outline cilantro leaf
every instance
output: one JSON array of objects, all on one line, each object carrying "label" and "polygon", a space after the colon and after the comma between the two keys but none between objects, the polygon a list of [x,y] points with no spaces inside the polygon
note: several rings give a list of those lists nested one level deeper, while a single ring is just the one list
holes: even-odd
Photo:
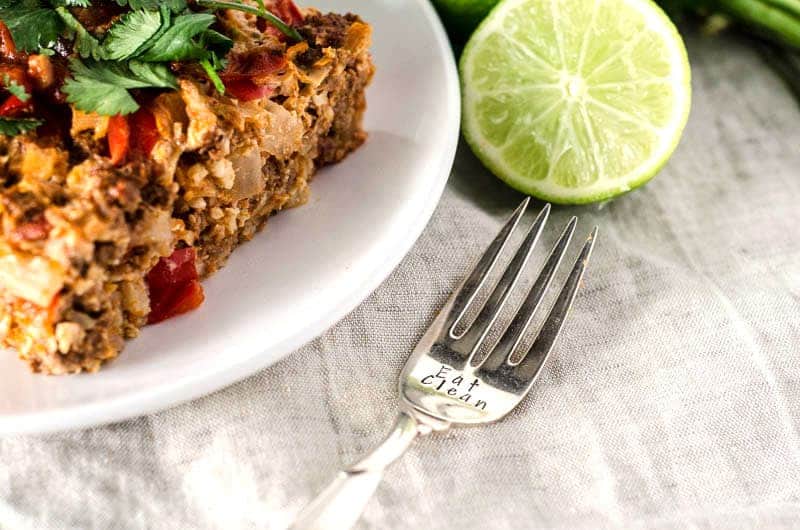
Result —
[{"label": "cilantro leaf", "polygon": [[91,6],[91,0],[49,0],[50,4],[56,7],[60,6],[77,7],[81,7],[85,8]]},{"label": "cilantro leaf", "polygon": [[33,52],[42,47],[47,47],[53,44],[64,29],[63,22],[55,11],[47,7],[38,0],[0,0],[0,18],[6,25],[10,31],[17,47],[24,51]]},{"label": "cilantro leaf", "polygon": [[15,136],[19,134],[33,130],[43,124],[42,120],[30,118],[12,118],[0,117],[0,134],[8,136]]},{"label": "cilantro leaf", "polygon": [[111,27],[103,44],[107,59],[122,60],[134,57],[159,30],[163,24],[169,24],[169,18],[165,22],[158,11],[145,11],[139,10],[127,14]]},{"label": "cilantro leaf", "polygon": [[165,6],[174,13],[178,13],[183,11],[187,8],[187,4],[186,0],[116,0],[116,3],[121,6],[127,6],[134,10],[156,10],[163,6]]},{"label": "cilantro leaf", "polygon": [[[72,41],[72,53],[84,59],[70,61],[71,77],[66,80],[62,88],[69,102],[79,109],[106,115],[129,114],[140,107],[129,90],[144,88],[177,88],[177,80],[168,67],[169,62],[195,61],[202,67],[219,92],[224,93],[225,88],[218,74],[225,67],[227,54],[233,46],[233,40],[211,28],[216,21],[215,11],[226,9],[234,9],[254,14],[266,20],[294,40],[302,39],[297,30],[269,12],[262,0],[257,0],[257,8],[238,0],[194,0],[190,9],[188,0],[115,0],[116,4],[128,9],[121,17],[113,21],[105,36],[88,31],[72,13],[71,8],[92,8],[91,0],[0,0],[0,18],[9,29],[19,49],[49,55],[55,54],[55,43],[62,37]],[[3,79],[7,90],[24,101],[29,97],[24,88],[7,79]],[[5,120],[4,130],[22,130],[31,126],[29,121],[13,122]],[[196,12],[198,6],[206,7],[211,12]]]},{"label": "cilantro leaf", "polygon": [[138,88],[177,88],[177,81],[165,64],[151,64],[135,61],[125,63],[101,61],[83,62],[76,60],[71,60],[70,67],[73,77],[67,80],[62,90],[67,94],[67,100],[77,108],[86,112],[95,112],[102,115],[130,114],[138,110],[139,106],[130,94],[129,89]]},{"label": "cilantro leaf", "polygon": [[202,59],[200,62],[201,67],[203,68],[209,78],[216,89],[220,94],[225,94],[226,89],[224,84],[217,71],[212,64],[211,59]]},{"label": "cilantro leaf", "polygon": [[3,84],[6,89],[13,95],[17,97],[20,101],[25,102],[29,100],[31,96],[27,92],[25,88],[17,83],[16,80],[10,78],[9,74],[6,73],[3,77]]},{"label": "cilantro leaf", "polygon": [[131,61],[124,63],[105,61],[92,61],[82,62],[78,60],[70,60],[70,69],[75,79],[81,78],[90,79],[109,84],[116,84],[123,88],[145,88],[149,87],[168,88],[177,88],[176,79],[165,65],[155,64],[147,64],[137,61]]},{"label": "cilantro leaf", "polygon": [[216,20],[215,15],[204,13],[193,13],[195,14],[180,15],[173,20],[170,27],[152,42],[148,44],[140,59],[149,62],[179,61],[193,59],[201,59],[205,57],[206,51],[194,38],[207,30]]},{"label": "cilantro leaf", "polygon": [[83,58],[89,58],[100,59],[104,58],[104,51],[99,42],[92,34],[88,32],[78,20],[63,6],[58,6],[56,11],[63,21],[68,30],[74,34],[74,50]]}]

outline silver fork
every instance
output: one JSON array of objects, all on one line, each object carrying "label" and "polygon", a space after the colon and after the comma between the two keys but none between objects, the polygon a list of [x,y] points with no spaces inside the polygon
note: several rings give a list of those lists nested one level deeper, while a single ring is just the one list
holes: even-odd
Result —
[{"label": "silver fork", "polygon": [[540,212],[490,295],[471,324],[465,321],[470,310],[512,234],[520,222],[530,199],[526,199],[517,209],[482,256],[469,276],[450,298],[421,340],[408,360],[399,379],[400,413],[392,431],[385,441],[362,460],[339,474],[327,488],[301,512],[291,528],[298,530],[348,529],[355,523],[380,482],[386,468],[401,456],[418,436],[460,425],[495,422],[508,414],[530,391],[562,328],[579,287],[597,236],[597,226],[591,232],[536,338],[524,356],[518,352],[523,338],[537,311],[568,248],[577,223],[575,216],[567,224],[534,283],[500,338],[482,361],[476,362],[476,355],[515,288],[549,215],[550,206],[546,205]]}]

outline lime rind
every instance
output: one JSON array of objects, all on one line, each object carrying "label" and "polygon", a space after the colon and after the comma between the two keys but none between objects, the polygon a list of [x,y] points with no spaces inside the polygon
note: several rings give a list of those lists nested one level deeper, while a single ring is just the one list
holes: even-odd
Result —
[{"label": "lime rind", "polygon": [[497,2],[497,0],[433,0],[433,3],[448,28],[451,32],[455,32],[457,36],[466,38],[488,14]]},{"label": "lime rind", "polygon": [[[465,48],[460,63],[464,107],[463,130],[466,139],[479,159],[495,174],[515,189],[544,200],[566,204],[582,204],[606,200],[635,189],[650,180],[664,165],[678,145],[690,111],[690,68],[686,50],[676,28],[660,8],[648,0],[575,0],[558,4],[590,8],[586,11],[594,13],[602,3],[630,16],[627,21],[622,15],[620,24],[639,25],[639,38],[631,37],[625,45],[632,49],[641,44],[660,47],[668,52],[665,57],[649,57],[638,64],[621,63],[623,68],[635,71],[629,87],[614,83],[614,72],[607,73],[611,79],[596,78],[590,85],[593,113],[570,107],[566,117],[558,102],[564,98],[558,93],[548,96],[546,84],[556,85],[554,72],[548,72],[546,66],[555,62],[574,67],[589,54],[594,53],[590,61],[609,61],[603,49],[587,52],[583,43],[579,53],[564,53],[564,48],[575,49],[577,40],[565,45],[569,32],[559,31],[558,24],[564,22],[541,14],[549,7],[544,0],[503,0],[492,11],[475,32]],[[521,7],[537,8],[537,28],[508,24],[508,17]],[[513,38],[547,38],[548,29],[556,35],[557,46],[548,47],[540,42],[517,45]],[[502,45],[508,46],[502,53],[511,56],[511,65],[503,64],[503,55],[491,56]],[[616,120],[615,127],[602,127],[603,123],[592,124],[592,116],[604,116],[608,124]],[[533,121],[523,105],[532,105],[537,123],[516,123],[523,119]],[[519,89],[540,85],[526,101]],[[557,129],[543,117],[547,111],[557,116]],[[568,118],[584,120],[584,127],[563,124]],[[565,145],[585,145],[585,150],[557,149]],[[564,167],[556,180],[552,167]],[[632,134],[637,119],[640,131]],[[481,64],[482,72],[475,71],[476,63]],[[602,174],[605,168],[613,174]],[[510,135],[523,135],[518,140]],[[525,36],[538,31],[538,35]]]}]

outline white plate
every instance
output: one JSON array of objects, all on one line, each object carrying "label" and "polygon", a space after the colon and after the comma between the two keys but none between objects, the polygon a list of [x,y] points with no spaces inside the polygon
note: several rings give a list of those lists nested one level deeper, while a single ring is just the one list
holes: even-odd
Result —
[{"label": "white plate", "polygon": [[449,175],[457,143],[460,111],[457,73],[447,38],[428,0],[300,0],[324,10],[356,12],[374,26],[373,54],[378,70],[368,98],[366,126],[371,136],[366,145],[341,164],[322,171],[312,185],[312,197],[308,205],[282,213],[270,220],[266,230],[234,253],[228,265],[205,283],[207,301],[197,312],[145,329],[139,338],[129,342],[122,356],[98,374],[63,377],[32,376],[12,352],[0,352],[0,433],[30,433],[87,427],[153,412],[206,394],[235,382],[274,362],[313,339],[352,310],[385,279],[412,246],[432,214]]}]

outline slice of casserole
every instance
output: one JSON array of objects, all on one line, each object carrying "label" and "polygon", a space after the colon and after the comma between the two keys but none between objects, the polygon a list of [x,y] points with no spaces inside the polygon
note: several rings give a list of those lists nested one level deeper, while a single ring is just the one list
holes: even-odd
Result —
[{"label": "slice of casserole", "polygon": [[[361,124],[365,106],[365,89],[374,73],[369,53],[370,27],[353,15],[322,14],[313,9],[299,10],[289,1],[267,2],[267,8],[280,19],[276,22],[255,3],[243,3],[241,9],[223,9],[216,3],[169,1],[156,10],[134,11],[115,2],[93,2],[92,8],[54,8],[55,13],[68,22],[55,42],[37,42],[32,50],[27,36],[11,14],[0,13],[0,79],[0,223],[0,338],[37,372],[56,374],[95,371],[119,354],[126,338],[135,337],[141,328],[195,308],[204,300],[199,280],[221,268],[235,247],[252,238],[274,212],[306,202],[310,180],[318,168],[339,161],[366,140]],[[203,33],[175,36],[187,24],[204,25]],[[173,58],[181,37],[189,44]],[[123,61],[114,58],[126,53],[137,54]],[[14,43],[25,40],[27,51]]]}]

